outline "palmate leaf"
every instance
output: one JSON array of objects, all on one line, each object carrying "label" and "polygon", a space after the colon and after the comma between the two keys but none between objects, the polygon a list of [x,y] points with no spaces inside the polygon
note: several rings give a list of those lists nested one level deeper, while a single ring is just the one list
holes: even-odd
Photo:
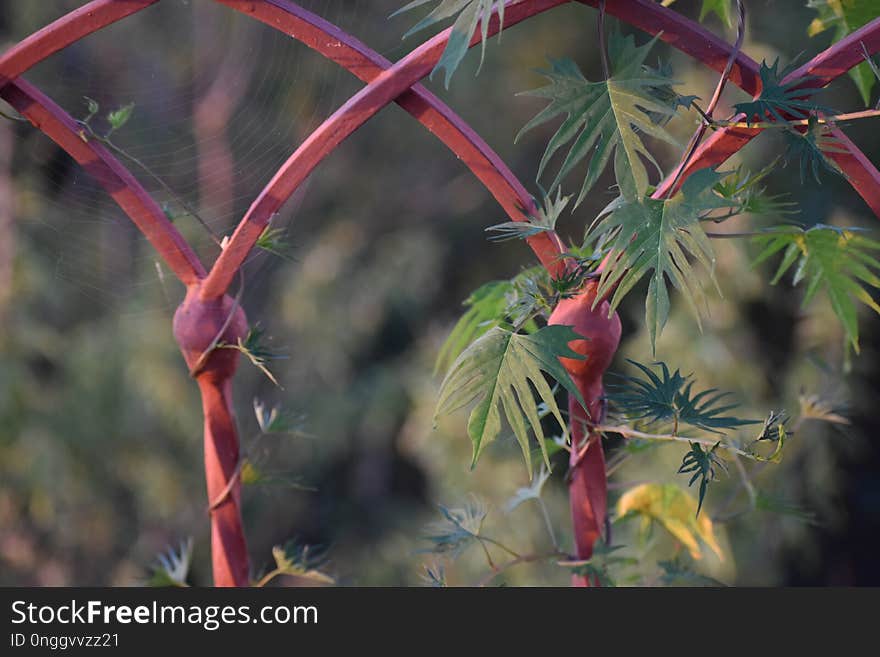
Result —
[{"label": "palmate leaf", "polygon": [[156,562],[153,566],[151,576],[146,585],[152,587],[189,587],[187,581],[192,558],[193,538],[181,542],[178,550],[171,548],[158,556]]},{"label": "palmate leaf", "polygon": [[697,517],[698,503],[687,492],[673,484],[643,484],[629,490],[622,495],[617,505],[617,513],[620,518],[630,515],[643,517],[649,524],[653,521],[658,523],[688,549],[692,558],[699,561],[703,554],[698,538],[723,560],[723,553],[715,535],[712,521],[707,516]]},{"label": "palmate leaf", "polygon": [[[730,206],[730,202],[717,194],[714,189],[721,176],[710,169],[702,169],[686,180],[680,192],[668,199],[635,198],[623,196],[604,209],[588,233],[588,240],[606,239],[610,249],[620,255],[609,260],[601,275],[597,299],[605,298],[613,289],[610,306],[613,312],[625,296],[648,272],[652,272],[646,300],[646,320],[653,350],[668,318],[670,303],[667,288],[667,279],[681,292],[699,323],[704,299],[702,286],[690,258],[702,265],[714,282],[714,250],[699,221],[710,211]],[[615,162],[615,172],[619,171],[628,164],[619,156]]]},{"label": "palmate leaf", "polygon": [[481,48],[481,66],[484,57],[490,19],[493,12],[497,11],[500,23],[503,27],[505,0],[414,0],[392,14],[392,17],[433,2],[438,2],[436,7],[405,34],[404,38],[457,15],[453,25],[451,34],[443,54],[432,72],[432,75],[441,69],[445,70],[445,87],[449,87],[450,80],[466,54],[479,22],[482,37]]},{"label": "palmate leaf", "polygon": [[[830,29],[834,30],[833,41],[838,41],[866,24],[880,15],[880,0],[809,0],[807,6],[816,10],[818,14],[809,26],[808,31],[809,36],[814,36]],[[849,75],[855,83],[866,106],[870,105],[872,90],[876,81],[875,77],[867,61],[849,70]]]},{"label": "palmate leaf", "polygon": [[673,423],[675,434],[682,425],[687,425],[721,435],[725,430],[761,422],[755,420],[743,419],[725,414],[736,408],[736,404],[718,404],[729,395],[711,388],[694,394],[692,378],[681,375],[680,369],[671,374],[667,364],[660,362],[660,376],[642,363],[627,360],[644,374],[646,378],[616,375],[624,383],[607,385],[607,398],[619,411],[632,420],[645,420],[651,423]]},{"label": "palmate leaf", "polygon": [[766,60],[762,62],[759,72],[762,83],[762,90],[760,96],[753,100],[734,104],[735,111],[746,115],[747,122],[768,120],[768,118],[783,123],[788,119],[805,119],[812,113],[818,111],[833,113],[831,109],[817,104],[810,99],[822,89],[811,87],[803,87],[805,77],[783,84],[782,80],[794,69],[791,64],[780,72],[778,57],[772,66],[768,66]]},{"label": "palmate leaf", "polygon": [[678,470],[678,474],[693,474],[688,483],[689,488],[700,478],[698,502],[696,515],[699,516],[709,483],[717,478],[717,468],[723,469],[727,473],[727,467],[717,454],[717,450],[720,445],[720,441],[709,449],[705,449],[698,443],[691,443],[691,449],[686,453]]},{"label": "palmate leaf", "polygon": [[468,432],[473,444],[473,468],[484,447],[498,436],[502,429],[501,410],[512,429],[522,450],[531,479],[532,471],[528,435],[529,427],[534,432],[542,449],[545,463],[550,468],[541,421],[541,414],[534,398],[533,389],[565,433],[566,424],[555,401],[553,392],[543,376],[545,372],[584,404],[581,394],[559,361],[560,357],[583,359],[568,346],[570,341],[584,339],[567,326],[547,326],[530,335],[519,334],[497,327],[482,336],[460,354],[443,381],[435,415],[449,413],[475,402],[468,421]]},{"label": "palmate leaf", "polygon": [[794,214],[798,212],[796,208],[797,203],[785,200],[785,194],[772,195],[767,193],[767,189],[762,184],[765,178],[777,168],[779,161],[778,157],[761,169],[755,172],[751,171],[742,165],[731,171],[715,185],[715,192],[729,201],[732,207],[738,207],[739,213],[758,214]]},{"label": "palmate leaf", "polygon": [[657,37],[647,44],[637,48],[633,37],[612,32],[609,42],[609,53],[612,75],[607,81],[591,82],[586,79],[576,64],[569,59],[551,60],[551,69],[541,73],[551,81],[547,86],[523,94],[547,99],[551,102],[520,131],[517,140],[526,132],[561,115],[567,116],[550,141],[539,166],[539,178],[554,155],[569,143],[569,150],[550,189],[556,188],[564,177],[585,159],[589,158],[587,173],[574,206],[580,204],[615,154],[626,162],[624,182],[618,176],[618,183],[631,189],[639,196],[645,195],[650,180],[642,157],[661,170],[643,143],[642,136],[647,135],[677,146],[677,142],[662,126],[662,119],[675,114],[674,104],[657,99],[669,88],[670,80],[643,65]]},{"label": "palmate leaf", "polygon": [[829,126],[818,123],[815,116],[811,116],[806,131],[802,133],[796,130],[786,130],[785,135],[787,146],[783,164],[787,166],[790,161],[799,161],[801,185],[805,183],[809,173],[817,183],[821,184],[819,173],[822,169],[836,174],[843,175],[837,164],[829,158],[828,154],[846,152],[846,148],[834,137]]},{"label": "palmate leaf", "polygon": [[856,300],[861,302],[880,314],[880,307],[865,287],[880,289],[880,279],[875,272],[880,269],[880,261],[870,253],[880,251],[880,243],[865,236],[856,228],[839,228],[820,224],[806,230],[795,226],[782,226],[768,229],[754,240],[763,249],[754,262],[755,266],[778,253],[783,253],[783,258],[771,282],[775,285],[796,262],[794,285],[806,280],[807,286],[803,302],[804,308],[813,300],[820,289],[824,288],[828,295],[832,308],[843,326],[848,342],[859,352],[857,310]]}]

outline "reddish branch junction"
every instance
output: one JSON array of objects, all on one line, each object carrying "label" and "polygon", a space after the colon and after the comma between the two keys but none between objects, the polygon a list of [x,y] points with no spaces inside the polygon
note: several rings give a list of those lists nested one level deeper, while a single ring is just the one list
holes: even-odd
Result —
[{"label": "reddish branch junction", "polygon": [[[397,103],[446,145],[473,172],[513,221],[524,221],[535,206],[525,188],[493,150],[461,118],[419,82],[436,66],[449,40],[451,28],[439,33],[394,64],[344,31],[288,0],[215,0],[296,39],[342,67],[367,84],[313,132],[288,159],[255,200],[216,261],[207,270],[159,206],[121,162],[98,141],[82,138],[80,124],[47,96],[21,77],[36,64],[92,33],[155,4],[159,0],[92,0],[21,41],[0,57],[0,95],[88,171],[101,184],[146,237],[187,290],[186,297],[174,316],[174,334],[203,399],[206,479],[211,517],[214,584],[218,586],[249,586],[249,563],[240,510],[239,445],[232,403],[232,383],[237,363],[237,351],[213,348],[220,341],[232,343],[247,333],[248,321],[228,290],[272,217],[322,161],[360,127],[390,103]],[[563,362],[585,398],[589,414],[570,398],[572,435],[570,499],[577,560],[587,560],[604,528],[607,512],[607,486],[600,436],[590,432],[588,419],[601,418],[602,378],[620,342],[620,323],[616,315],[609,318],[606,304],[591,309],[596,287],[589,284],[580,297],[561,301],[551,317],[551,323],[573,326],[586,340],[571,343],[588,360]],[[734,48],[697,24],[650,0],[607,0],[606,12],[664,41],[719,72],[725,70]],[[823,87],[880,50],[880,17],[791,72],[786,82],[807,77],[805,85]],[[671,176],[655,191],[658,198],[696,171],[721,164],[761,131],[727,126],[716,131],[700,145],[680,176]],[[833,130],[840,149],[828,153],[875,214],[880,218],[880,172],[838,128]],[[528,239],[529,245],[553,277],[565,272],[564,245],[556,233],[543,232]],[[757,62],[737,50],[728,79],[754,97],[761,93]],[[507,28],[569,0],[507,0],[503,28]],[[490,36],[501,30],[496,13],[487,28]],[[582,577],[573,578],[576,586],[594,583]],[[576,0],[595,7],[599,0]],[[479,28],[470,46],[481,41]]]}]

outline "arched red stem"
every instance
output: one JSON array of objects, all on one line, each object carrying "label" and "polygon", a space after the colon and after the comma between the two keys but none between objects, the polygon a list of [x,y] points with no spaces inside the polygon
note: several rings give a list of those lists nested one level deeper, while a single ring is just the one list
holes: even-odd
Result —
[{"label": "arched red stem", "polygon": [[128,170],[100,143],[85,137],[80,125],[62,109],[30,83],[20,79],[7,83],[0,91],[0,96],[75,159],[107,191],[150,242],[176,276],[185,284],[191,284],[205,276],[204,268],[187,242],[168,219],[160,207]]},{"label": "arched red stem", "polygon": [[174,317],[174,334],[188,367],[198,383],[202,398],[204,421],[204,456],[212,535],[212,559],[215,586],[247,586],[249,582],[249,562],[240,509],[240,462],[238,434],[233,410],[231,386],[238,362],[238,352],[232,349],[214,348],[219,344],[235,344],[247,333],[247,320],[238,303],[228,296],[206,301],[201,298],[198,285],[192,285]]}]

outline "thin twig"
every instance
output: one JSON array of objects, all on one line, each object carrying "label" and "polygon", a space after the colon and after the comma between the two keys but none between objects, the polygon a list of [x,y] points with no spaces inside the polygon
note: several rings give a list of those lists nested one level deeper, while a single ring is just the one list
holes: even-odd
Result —
[{"label": "thin twig", "polygon": [[[720,441],[716,440],[697,438],[691,438],[673,434],[652,434],[639,431],[627,426],[607,426],[601,425],[593,428],[594,431],[605,433],[615,433],[627,438],[632,438],[648,440],[672,442],[694,443],[712,448]],[[743,450],[728,443],[722,442],[720,446],[728,452],[742,456],[751,460],[756,460],[755,455]]]},{"label": "thin twig", "polygon": [[600,52],[604,78],[607,81],[611,76],[605,31],[605,17],[606,13],[605,8],[606,3],[605,0],[600,0],[598,7],[598,19],[597,23],[599,48]]},{"label": "thin twig", "polygon": [[713,113],[719,101],[728,80],[734,64],[740,52],[745,36],[745,17],[746,13],[744,0],[737,0],[739,19],[736,41],[732,49],[726,65],[720,77],[714,93],[705,112],[700,112],[704,120],[691,138],[684,156],[679,164],[672,182],[669,186],[666,193],[667,198],[673,193],[704,136],[709,125],[706,121],[712,121]]},{"label": "thin twig", "polygon": [[493,571],[484,577],[477,585],[479,587],[485,587],[494,579],[502,573],[511,568],[520,564],[537,562],[562,557],[569,558],[570,555],[557,551],[552,553],[542,554],[521,555],[496,567]]}]

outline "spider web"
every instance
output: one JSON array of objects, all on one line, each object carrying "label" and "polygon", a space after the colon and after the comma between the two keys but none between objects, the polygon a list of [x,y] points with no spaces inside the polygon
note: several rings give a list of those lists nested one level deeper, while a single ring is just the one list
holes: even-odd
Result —
[{"label": "spider web", "polygon": [[[172,0],[157,4],[85,38],[48,59],[24,75],[75,118],[87,116],[86,97],[96,100],[102,108],[91,124],[99,135],[107,128],[106,113],[130,103],[136,105],[131,120],[112,137],[114,143],[149,169],[149,173],[130,158],[118,156],[152,196],[160,203],[208,267],[218,254],[217,239],[230,234],[260,190],[307,135],[363,84],[350,74],[288,36],[209,0]],[[146,241],[106,192],[66,154],[30,125],[15,126],[15,160],[12,168],[18,247],[54,278],[53,282],[62,294],[75,296],[105,310],[126,313],[171,312],[181,297],[181,289]],[[392,60],[406,51],[395,31],[387,28],[386,17],[399,3],[361,0],[302,0],[297,4],[361,38]],[[82,2],[28,3],[8,10],[6,42],[15,42]],[[286,241],[297,243],[296,219],[308,182],[273,221],[273,227],[287,229]],[[247,287],[257,286],[274,258],[255,252],[246,270]],[[194,208],[207,229],[187,211]]]}]

